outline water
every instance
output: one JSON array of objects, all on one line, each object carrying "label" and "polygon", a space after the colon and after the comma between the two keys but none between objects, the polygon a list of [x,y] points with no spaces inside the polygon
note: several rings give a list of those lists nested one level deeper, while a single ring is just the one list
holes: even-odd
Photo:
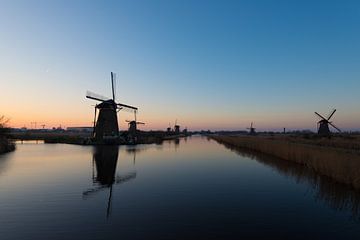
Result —
[{"label": "water", "polygon": [[18,144],[15,152],[0,156],[0,240],[13,239],[220,239],[261,238],[265,239],[280,238],[302,239],[307,238],[336,239],[360,239],[360,225],[358,209],[360,198],[358,192],[319,176],[300,166],[264,156],[235,151],[206,138],[194,137],[175,142],[170,141],[160,145],[148,145],[95,148],[88,146],[38,144],[34,142]]}]

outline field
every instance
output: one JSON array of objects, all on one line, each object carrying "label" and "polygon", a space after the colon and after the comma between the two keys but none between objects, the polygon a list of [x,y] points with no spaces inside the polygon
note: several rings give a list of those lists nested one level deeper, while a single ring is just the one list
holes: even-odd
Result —
[{"label": "field", "polygon": [[229,136],[215,135],[210,137],[219,142],[235,147],[264,153],[281,159],[298,163],[303,165],[313,170],[317,173],[331,178],[341,183],[349,184],[355,188],[360,190],[360,136],[338,136],[330,138],[319,138],[315,136]]}]

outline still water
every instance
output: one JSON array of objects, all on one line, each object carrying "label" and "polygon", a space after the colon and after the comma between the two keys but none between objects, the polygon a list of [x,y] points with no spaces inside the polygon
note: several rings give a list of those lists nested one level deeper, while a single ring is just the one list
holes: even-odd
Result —
[{"label": "still water", "polygon": [[37,144],[33,142],[18,144],[15,152],[0,156],[0,240],[12,239],[241,239],[272,239],[277,238],[306,239],[360,239],[359,203],[360,199],[359,193],[321,177],[300,166],[264,156],[241,152],[226,147],[206,138],[194,136],[180,141],[168,141],[160,145],[120,146],[95,147],[58,144]]}]

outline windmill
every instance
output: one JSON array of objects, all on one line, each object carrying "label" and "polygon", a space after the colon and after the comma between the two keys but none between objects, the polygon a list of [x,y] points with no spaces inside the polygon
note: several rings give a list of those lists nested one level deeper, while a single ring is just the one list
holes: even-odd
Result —
[{"label": "windmill", "polygon": [[[137,112],[138,108],[128,105],[116,102],[115,89],[116,81],[116,77],[115,73],[111,72],[112,97],[112,98],[105,97],[91,92],[87,90],[86,98],[92,99],[101,102],[101,103],[95,105],[94,122],[94,131],[93,136],[96,142],[111,142],[119,137],[119,130],[118,123],[117,112],[123,109],[125,110]],[[99,113],[97,117],[97,110],[99,110]]]},{"label": "windmill", "polygon": [[331,133],[329,128],[329,124],[330,125],[335,129],[340,132],[342,131],[331,122],[329,121],[333,116],[336,111],[336,109],[334,109],[328,116],[327,118],[323,117],[323,116],[316,112],[315,113],[320,119],[317,124],[318,134],[324,136],[329,136]]},{"label": "windmill", "polygon": [[174,127],[174,130],[175,134],[180,134],[180,125],[177,124],[177,119],[176,119]]},{"label": "windmill", "polygon": [[257,129],[253,127],[253,122],[251,122],[251,124],[249,128],[247,128],[249,131],[249,135],[256,135],[255,129]]},{"label": "windmill", "polygon": [[186,126],[183,130],[183,132],[186,136],[188,132],[188,131]]},{"label": "windmill", "polygon": [[137,121],[136,113],[137,113],[135,109],[134,114],[134,120],[126,120],[126,123],[127,121],[129,128],[128,130],[129,134],[130,134],[135,136],[137,132],[137,125],[139,124],[146,125],[144,124],[146,123]]},{"label": "windmill", "polygon": [[169,121],[169,125],[167,129],[167,133],[170,134],[171,132],[171,128],[170,123]]}]

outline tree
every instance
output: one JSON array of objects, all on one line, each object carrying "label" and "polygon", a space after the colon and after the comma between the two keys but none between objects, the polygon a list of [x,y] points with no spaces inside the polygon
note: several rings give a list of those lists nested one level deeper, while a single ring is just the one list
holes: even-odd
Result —
[{"label": "tree", "polygon": [[0,115],[0,136],[3,136],[7,134],[8,132],[9,134],[9,130],[10,130],[8,126],[9,119],[5,118],[6,117],[2,115],[1,117]]}]

